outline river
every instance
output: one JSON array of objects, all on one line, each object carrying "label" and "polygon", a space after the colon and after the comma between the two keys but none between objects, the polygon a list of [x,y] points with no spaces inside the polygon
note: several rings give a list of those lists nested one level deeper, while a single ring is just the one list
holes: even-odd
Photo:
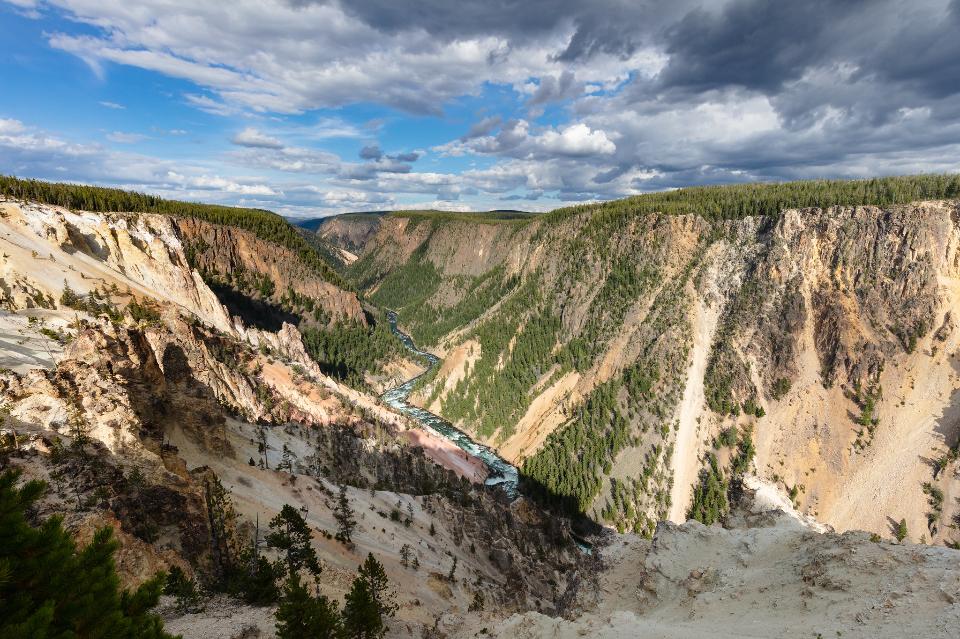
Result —
[{"label": "river", "polygon": [[409,397],[417,381],[438,365],[440,360],[433,354],[418,348],[410,336],[399,329],[397,325],[397,314],[390,310],[387,315],[391,330],[401,341],[409,351],[429,361],[429,368],[423,373],[383,393],[382,398],[387,405],[409,416],[421,427],[447,439],[472,456],[483,462],[490,473],[485,484],[500,487],[512,498],[518,495],[518,470],[490,448],[474,441],[466,434],[438,415],[409,403]]}]

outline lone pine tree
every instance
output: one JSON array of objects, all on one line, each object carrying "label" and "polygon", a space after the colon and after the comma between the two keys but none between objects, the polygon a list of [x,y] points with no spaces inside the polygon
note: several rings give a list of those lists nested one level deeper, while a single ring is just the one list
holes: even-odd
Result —
[{"label": "lone pine tree", "polygon": [[299,511],[289,504],[285,504],[282,508],[280,513],[273,518],[270,523],[271,532],[266,535],[267,544],[283,553],[288,573],[291,577],[296,574],[302,569],[306,569],[315,576],[320,574],[321,568],[315,551],[311,542],[311,530]]},{"label": "lone pine tree", "polygon": [[352,544],[352,534],[356,526],[356,520],[354,514],[347,497],[345,485],[341,485],[339,493],[337,505],[334,510],[334,516],[338,525],[338,530],[335,538],[345,544]]},{"label": "lone pine tree", "polygon": [[300,580],[299,575],[295,573],[289,577],[284,589],[284,597],[275,614],[277,635],[278,639],[334,639],[341,636],[341,617],[336,605],[323,595],[313,596]]},{"label": "lone pine tree", "polygon": [[343,612],[343,626],[344,636],[353,639],[372,639],[382,637],[387,630],[385,617],[393,617],[398,607],[394,600],[394,594],[391,592],[388,579],[382,565],[369,553],[367,558],[358,570],[358,574],[345,598],[345,606]]}]

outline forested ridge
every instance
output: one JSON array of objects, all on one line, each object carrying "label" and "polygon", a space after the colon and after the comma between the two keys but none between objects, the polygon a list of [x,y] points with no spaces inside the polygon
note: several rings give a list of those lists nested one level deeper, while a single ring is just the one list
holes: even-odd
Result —
[{"label": "forested ridge", "polygon": [[442,222],[449,221],[461,221],[481,223],[528,222],[540,215],[534,212],[512,211],[462,212],[454,212],[434,210],[402,210],[390,213],[390,217],[395,217]]},{"label": "forested ridge", "polygon": [[295,252],[302,262],[325,279],[342,288],[347,286],[338,273],[298,231],[282,217],[272,212],[261,209],[235,207],[170,200],[147,194],[119,189],[68,183],[56,183],[0,175],[0,195],[10,198],[35,201],[74,210],[122,213],[147,213],[200,219],[215,224],[231,226],[252,232],[261,239],[278,244]]},{"label": "forested ridge", "polygon": [[648,213],[659,213],[671,215],[692,214],[711,220],[738,219],[749,216],[774,216],[786,209],[809,208],[827,208],[835,206],[886,206],[924,200],[952,199],[960,197],[960,175],[923,174],[855,180],[809,180],[780,183],[757,183],[696,187],[650,193],[597,204],[581,205],[557,209],[543,216],[544,221],[555,223],[577,214],[589,213],[592,223],[602,222],[603,218]]}]

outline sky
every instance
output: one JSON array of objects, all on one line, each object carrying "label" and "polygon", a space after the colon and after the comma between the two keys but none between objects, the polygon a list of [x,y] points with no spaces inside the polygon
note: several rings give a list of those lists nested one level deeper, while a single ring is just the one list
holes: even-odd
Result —
[{"label": "sky", "polygon": [[316,217],[345,211],[411,208],[547,210],[565,205],[701,184],[960,171],[960,0],[669,0],[458,0],[231,0],[0,0],[0,173],[134,189],[179,199],[266,208],[291,217]]}]

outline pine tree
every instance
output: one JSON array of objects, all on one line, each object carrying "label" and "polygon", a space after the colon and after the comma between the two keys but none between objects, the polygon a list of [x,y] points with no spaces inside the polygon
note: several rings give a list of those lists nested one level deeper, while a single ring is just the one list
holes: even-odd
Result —
[{"label": "pine tree", "polygon": [[293,475],[293,454],[285,442],[282,448],[282,460],[276,469],[283,470]]},{"label": "pine tree", "polygon": [[193,579],[188,578],[179,566],[174,565],[166,577],[164,589],[164,594],[176,597],[178,607],[181,611],[193,613],[201,611],[203,607],[203,596]]},{"label": "pine tree", "polygon": [[896,538],[898,542],[902,542],[906,538],[908,534],[907,525],[905,519],[901,519],[897,527],[896,532]]},{"label": "pine tree", "polygon": [[88,546],[79,551],[58,517],[49,518],[36,529],[27,522],[25,513],[45,490],[43,482],[31,481],[18,488],[19,471],[7,471],[0,475],[0,637],[122,637],[134,639],[172,639],[163,630],[162,620],[149,612],[159,600],[165,578],[162,574],[148,581],[134,591],[121,591],[113,557],[117,545],[110,528],[99,529]]},{"label": "pine tree", "polygon": [[398,607],[395,601],[395,594],[391,591],[388,578],[383,567],[372,554],[368,552],[368,557],[358,571],[358,577],[367,583],[372,596],[376,602],[381,615],[393,617]]},{"label": "pine tree", "polygon": [[351,639],[378,639],[386,633],[386,627],[381,617],[377,603],[373,597],[368,585],[365,581],[358,577],[354,581],[350,591],[345,597],[345,604],[343,612],[343,637]]},{"label": "pine tree", "polygon": [[236,570],[235,560],[238,554],[238,545],[235,533],[236,513],[233,507],[229,492],[222,484],[217,476],[212,474],[205,481],[205,493],[215,577],[218,583],[225,585]]},{"label": "pine tree", "polygon": [[310,528],[299,511],[289,504],[285,504],[282,508],[280,513],[271,520],[270,525],[271,532],[267,534],[265,538],[269,546],[284,553],[289,576],[297,574],[302,568],[306,568],[315,576],[320,574],[321,568],[315,551],[311,542],[312,537]]},{"label": "pine tree", "polygon": [[340,488],[337,505],[334,511],[334,516],[338,525],[338,531],[336,535],[336,539],[341,542],[348,545],[352,544],[352,534],[356,526],[356,520],[348,499],[346,491],[346,485],[341,485]]},{"label": "pine tree", "polygon": [[274,604],[281,594],[276,581],[285,573],[283,562],[272,562],[262,555],[252,558],[252,549],[246,549],[242,558],[248,567],[246,571],[238,576],[230,590],[242,597],[248,604],[263,606]]},{"label": "pine tree", "polygon": [[468,608],[468,611],[483,611],[485,603],[485,598],[483,593],[480,589],[474,592],[473,599],[471,603]]},{"label": "pine tree", "polygon": [[295,573],[289,577],[284,590],[284,597],[275,614],[277,634],[278,639],[333,639],[341,635],[341,620],[336,605],[323,595],[312,596],[301,582],[299,576]]}]

